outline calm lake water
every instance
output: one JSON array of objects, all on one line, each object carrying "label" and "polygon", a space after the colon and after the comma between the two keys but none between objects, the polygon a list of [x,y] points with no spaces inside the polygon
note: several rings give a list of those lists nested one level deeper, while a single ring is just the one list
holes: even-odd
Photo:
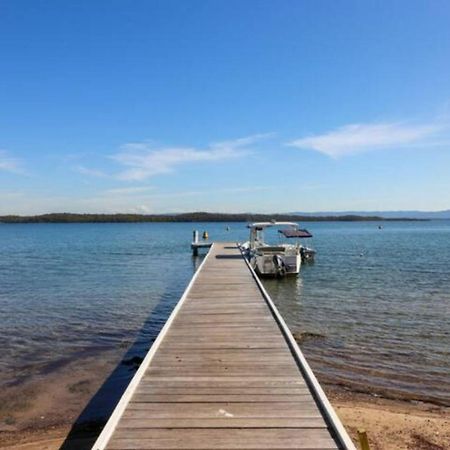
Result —
[{"label": "calm lake water", "polygon": [[[315,264],[304,265],[299,278],[264,281],[265,285],[292,331],[313,334],[304,340],[302,348],[315,372],[322,381],[358,390],[396,397],[450,403],[450,221],[432,221],[428,222],[385,222],[380,230],[377,223],[307,223],[307,227],[314,235],[313,244],[318,253]],[[213,240],[245,241],[248,234],[244,224],[230,224],[231,230],[225,231],[226,224],[48,224],[0,225],[0,386],[18,382],[28,377],[53,370],[67,360],[116,348],[119,353],[136,340],[135,346],[143,355],[181,295],[199,261],[191,256],[190,241],[193,228],[207,230]]]}]

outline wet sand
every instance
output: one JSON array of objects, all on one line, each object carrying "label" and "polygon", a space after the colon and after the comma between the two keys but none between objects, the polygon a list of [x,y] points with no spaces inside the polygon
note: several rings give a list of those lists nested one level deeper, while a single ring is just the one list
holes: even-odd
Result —
[{"label": "wet sand", "polygon": [[[95,437],[104,422],[103,417],[114,405],[133,373],[129,368],[120,363],[123,355],[117,355],[117,351],[112,351],[97,357],[93,356],[71,362],[50,373],[31,377],[23,382],[2,389],[0,393],[0,448],[15,448],[14,444],[20,444],[19,448],[59,448],[75,424],[74,436],[81,436],[86,442],[86,437]],[[113,373],[117,373],[117,367],[123,367],[128,376],[115,376],[113,383],[108,381]],[[90,445],[76,446],[70,448],[90,448]]]},{"label": "wet sand", "polygon": [[[90,449],[104,422],[102,416],[110,409],[134,373],[135,368],[128,361],[125,365],[115,350],[109,354],[102,354],[101,358],[91,357],[70,363],[54,372],[31,379],[19,385],[3,389],[0,395],[0,448],[21,450]],[[381,450],[387,449],[398,450],[407,449],[430,450],[450,449],[450,408],[424,403],[387,399],[325,386],[328,395],[339,416],[355,441],[358,429],[366,429],[372,449]],[[82,418],[77,425],[72,427],[83,412]]]}]

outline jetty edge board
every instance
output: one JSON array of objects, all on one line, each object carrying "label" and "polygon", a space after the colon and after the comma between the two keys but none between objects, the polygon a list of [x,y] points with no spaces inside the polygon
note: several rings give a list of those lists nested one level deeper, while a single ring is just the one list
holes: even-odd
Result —
[{"label": "jetty edge board", "polygon": [[343,449],[356,450],[354,445],[333,409],[284,321],[255,273],[235,243],[214,243],[194,275],[182,296],[120,400],[94,445],[92,450],[159,449]]}]

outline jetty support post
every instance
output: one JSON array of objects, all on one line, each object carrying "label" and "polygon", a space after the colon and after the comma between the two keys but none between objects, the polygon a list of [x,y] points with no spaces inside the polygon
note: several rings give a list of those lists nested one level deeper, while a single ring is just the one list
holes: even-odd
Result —
[{"label": "jetty support post", "polygon": [[195,244],[198,244],[198,237],[199,235],[197,230],[193,230],[193,243],[192,248],[193,252],[193,256],[198,256],[198,246]]}]

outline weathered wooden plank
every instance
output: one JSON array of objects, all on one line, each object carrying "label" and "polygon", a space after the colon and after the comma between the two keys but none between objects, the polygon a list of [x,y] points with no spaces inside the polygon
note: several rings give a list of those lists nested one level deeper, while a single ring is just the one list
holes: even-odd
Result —
[{"label": "weathered wooden plank", "polygon": [[190,300],[193,301],[197,299],[212,303],[219,302],[225,302],[230,301],[230,303],[237,303],[238,298],[240,300],[247,301],[245,300],[253,301],[257,298],[258,292],[254,289],[229,290],[218,289],[216,290],[209,289],[207,290],[200,290],[192,292],[190,296]]},{"label": "weathered wooden plank", "polygon": [[202,402],[194,403],[143,403],[131,402],[128,407],[127,411],[124,413],[124,417],[129,417],[141,418],[145,417],[166,418],[203,418],[226,417],[249,417],[256,418],[260,417],[264,418],[277,417],[316,417],[321,415],[316,405],[312,402],[301,402],[289,403],[285,402],[249,403],[230,403],[226,402],[206,403]]},{"label": "weathered wooden plank", "polygon": [[257,302],[251,301],[246,301],[245,304],[242,304],[242,299],[238,300],[234,299],[235,300],[212,301],[206,298],[198,302],[194,302],[187,304],[183,311],[191,313],[207,313],[212,310],[213,312],[223,310],[232,312],[236,313],[236,311],[250,311],[256,308],[262,309],[270,313],[266,309]]},{"label": "weathered wooden plank", "polygon": [[252,429],[216,429],[212,428],[204,429],[151,429],[120,429],[120,436],[113,436],[109,449],[172,449],[176,448],[183,449],[259,449],[335,449],[336,445],[327,430],[322,428],[316,429],[310,429],[296,428],[292,429],[276,428],[260,429],[256,431]]},{"label": "weathered wooden plank", "polygon": [[233,313],[229,312],[225,313],[216,311],[215,313],[203,314],[185,314],[181,313],[174,322],[174,325],[185,321],[192,325],[197,323],[214,322],[212,323],[228,322],[236,324],[240,324],[242,322],[260,323],[269,322],[273,324],[273,320],[271,316],[268,316],[267,311],[262,310],[258,311],[253,310],[249,312],[245,311],[242,307],[241,310],[237,310]]},{"label": "weathered wooden plank", "polygon": [[250,371],[261,370],[268,374],[278,373],[280,375],[296,375],[298,372],[298,368],[291,362],[282,362],[278,363],[264,362],[247,362],[207,361],[205,362],[184,360],[180,359],[178,363],[174,362],[169,362],[162,360],[155,360],[153,367],[158,369],[173,370],[172,374],[180,370],[181,367],[184,370],[189,370],[190,375],[191,374],[197,371],[207,371],[211,369],[215,370],[225,368],[237,373],[241,371],[248,372]]},{"label": "weathered wooden plank", "polygon": [[202,326],[208,328],[213,328],[218,327],[225,328],[233,328],[229,331],[245,333],[244,332],[250,333],[255,328],[265,329],[273,334],[276,333],[277,329],[275,325],[271,321],[266,318],[258,322],[254,320],[244,317],[239,320],[234,321],[232,318],[227,318],[219,319],[216,323],[214,320],[214,316],[205,316],[199,319],[194,323],[190,323],[187,319],[181,318],[176,323],[176,328],[172,331],[176,333],[178,329],[188,328],[194,330]]},{"label": "weathered wooden plank", "polygon": [[123,418],[119,424],[118,428],[190,428],[290,428],[326,428],[326,425],[322,417],[281,418],[220,418],[203,419],[187,418],[166,419],[152,418],[151,422],[147,417],[143,419],[135,418]]},{"label": "weathered wooden plank", "polygon": [[174,351],[175,352],[168,352],[155,358],[154,363],[159,364],[175,365],[186,362],[189,364],[197,363],[206,364],[216,364],[220,363],[229,364],[244,363],[242,364],[260,363],[277,365],[280,364],[288,364],[293,365],[292,360],[289,359],[287,355],[280,354],[272,355],[264,355],[262,356],[258,354],[254,355],[249,354],[243,355],[235,355],[234,353],[221,355],[203,354],[199,354],[194,352],[190,355]]},{"label": "weathered wooden plank", "polygon": [[[268,366],[259,366],[255,368],[247,367],[241,369],[232,367],[229,368],[217,367],[193,368],[189,370],[190,375],[197,376],[218,376],[239,377],[250,376],[257,371],[265,371],[266,374],[274,376],[279,376],[284,373],[293,375],[296,373],[292,370],[288,369],[284,372],[281,370],[275,370]],[[154,375],[170,377],[176,369],[180,373],[188,371],[183,369],[170,367],[171,368],[149,368],[146,375]]]},{"label": "weathered wooden plank", "polygon": [[298,388],[294,387],[290,388],[276,387],[227,387],[221,386],[217,387],[203,386],[200,385],[195,387],[178,386],[174,387],[174,385],[160,386],[148,384],[146,385],[140,385],[136,391],[136,395],[144,394],[161,395],[161,394],[174,395],[182,394],[189,395],[221,395],[225,394],[230,395],[301,395],[310,394],[309,389],[305,386]]},{"label": "weathered wooden plank", "polygon": [[282,344],[284,340],[272,335],[270,329],[254,326],[256,327],[247,327],[247,330],[220,327],[216,330],[210,327],[200,327],[193,329],[188,328],[170,333],[170,337],[174,338],[179,344],[190,342],[194,343],[207,342],[213,343],[216,342],[227,342],[231,344],[241,343],[254,344],[256,338],[263,342],[271,342],[272,337],[274,343]]},{"label": "weathered wooden plank", "polygon": [[181,370],[185,371],[189,370],[189,374],[195,371],[205,370],[210,368],[215,370],[218,369],[228,369],[238,373],[240,368],[246,372],[257,369],[262,370],[266,369],[272,373],[276,372],[281,375],[286,374],[290,374],[294,375],[298,373],[297,367],[290,362],[275,362],[271,361],[267,362],[227,361],[216,360],[206,361],[191,361],[184,359],[180,359],[177,361],[170,361],[158,359],[154,361],[153,368],[177,371]]},{"label": "weathered wooden plank", "polygon": [[[284,341],[276,338],[271,340],[269,335],[266,334],[259,337],[257,342],[247,334],[246,335],[229,333],[230,337],[225,334],[221,334],[217,333],[201,336],[186,332],[183,334],[173,334],[176,342],[167,343],[167,346],[175,347],[173,346],[179,345],[180,348],[189,344],[208,344],[213,348],[218,344],[229,344],[229,347],[233,347],[238,344],[238,348],[244,347],[261,348],[266,348],[267,343],[272,349],[275,345],[276,348],[287,348]],[[214,340],[210,339],[214,336]]]},{"label": "weathered wooden plank", "polygon": [[133,398],[133,402],[138,403],[159,403],[163,402],[170,403],[216,403],[220,402],[237,403],[252,403],[285,402],[289,403],[294,402],[298,403],[307,402],[314,403],[309,392],[297,395],[291,393],[287,394],[232,394],[228,393],[216,394],[203,394],[199,393],[193,394],[172,394],[168,392],[160,394],[147,394],[140,391]]},{"label": "weathered wooden plank", "polygon": [[202,328],[201,333],[199,333],[199,327],[195,326],[178,327],[168,332],[168,336],[173,337],[187,335],[191,334],[200,339],[207,339],[209,335],[229,337],[231,341],[233,338],[244,337],[254,339],[266,336],[267,337],[283,341],[282,337],[275,334],[278,329],[270,323],[265,325],[251,324],[242,324],[238,328],[225,326],[221,327],[217,326],[218,327],[211,326]]},{"label": "weathered wooden plank", "polygon": [[236,376],[240,377],[252,375],[256,370],[263,371],[269,376],[276,376],[289,375],[294,376],[298,374],[297,369],[286,364],[281,367],[274,365],[265,364],[253,365],[249,364],[245,365],[226,363],[204,364],[187,364],[172,365],[162,362],[158,362],[155,366],[149,369],[146,375],[173,376],[173,372],[184,373],[189,373],[190,376],[221,376],[225,377]]},{"label": "weathered wooden plank", "polygon": [[233,378],[216,376],[214,377],[201,377],[183,376],[175,375],[169,378],[156,376],[146,377],[141,381],[140,385],[163,386],[169,385],[172,386],[180,386],[197,387],[201,386],[216,387],[247,387],[251,388],[260,387],[292,387],[305,386],[305,382],[302,378],[297,376],[293,377],[285,376],[279,377],[269,376],[255,376],[252,373],[252,376],[244,377],[237,377]]},{"label": "weathered wooden plank", "polygon": [[267,311],[262,310],[258,311],[253,310],[247,311],[241,309],[241,310],[230,311],[229,308],[227,312],[214,311],[210,311],[206,314],[198,314],[194,313],[190,314],[180,314],[176,321],[177,324],[181,322],[187,322],[192,325],[198,323],[232,323],[239,324],[243,322],[248,322],[256,324],[259,323],[270,322],[274,319],[267,315]]},{"label": "weathered wooden plank", "polygon": [[210,311],[219,311],[224,309],[231,312],[242,311],[250,311],[256,307],[261,308],[261,305],[253,301],[249,301],[242,305],[242,299],[236,300],[224,300],[212,301],[207,298],[202,299],[201,303],[193,303],[186,305],[186,309],[184,311],[191,313],[197,313],[201,314],[203,312],[207,313]]},{"label": "weathered wooden plank", "polygon": [[251,342],[251,340],[230,342],[225,340],[210,342],[212,341],[204,340],[206,341],[188,342],[181,342],[178,344],[164,344],[165,349],[169,348],[200,349],[220,350],[223,349],[285,349],[288,348],[284,342],[273,342],[269,340],[262,340],[258,342]]},{"label": "weathered wooden plank", "polygon": [[257,357],[266,358],[280,356],[292,359],[289,353],[279,349],[237,349],[225,349],[220,352],[210,349],[193,351],[189,349],[179,349],[175,346],[167,346],[166,350],[155,356],[161,358],[175,354],[178,354],[182,356],[198,356],[219,358],[224,357],[236,357],[236,358],[249,356],[250,357]]},{"label": "weathered wooden plank", "polygon": [[234,307],[230,305],[225,307],[221,305],[219,306],[213,306],[209,305],[202,308],[185,308],[183,312],[179,314],[179,317],[188,318],[192,316],[199,316],[214,315],[218,314],[225,315],[232,317],[238,316],[242,314],[251,316],[254,314],[263,315],[267,315],[267,309],[259,305],[253,306],[248,306],[238,305],[234,306]]},{"label": "weathered wooden plank", "polygon": [[187,355],[174,350],[155,358],[155,363],[162,364],[173,365],[182,364],[180,363],[189,364],[241,364],[271,364],[275,365],[282,364],[288,364],[295,367],[291,360],[284,355],[280,354],[259,356],[258,354],[254,355],[249,354],[245,355],[224,354],[224,355],[201,354],[193,351],[191,355]]}]

